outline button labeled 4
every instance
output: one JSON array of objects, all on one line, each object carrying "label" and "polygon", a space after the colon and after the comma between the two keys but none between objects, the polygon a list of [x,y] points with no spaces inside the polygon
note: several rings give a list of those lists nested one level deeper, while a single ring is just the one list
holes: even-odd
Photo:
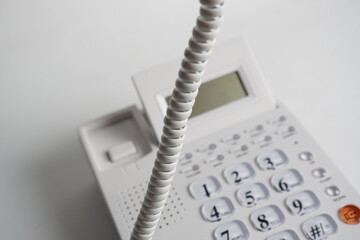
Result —
[{"label": "button labeled 4", "polygon": [[217,199],[207,202],[202,206],[201,211],[203,217],[206,221],[211,222],[215,222],[220,221],[231,216],[234,212],[234,207],[232,203],[228,198],[224,197]]}]

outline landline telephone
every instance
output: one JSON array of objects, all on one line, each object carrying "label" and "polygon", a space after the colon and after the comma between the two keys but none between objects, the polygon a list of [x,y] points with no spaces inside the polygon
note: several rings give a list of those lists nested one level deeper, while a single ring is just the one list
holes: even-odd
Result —
[{"label": "landline telephone", "polygon": [[[251,54],[242,38],[237,38],[216,46],[202,83],[198,97],[188,124],[188,130],[174,181],[154,237],[155,239],[242,240],[250,239],[289,240],[309,239],[314,240],[337,239],[357,239],[359,233],[360,211],[358,207],[360,202],[360,196],[307,132],[290,112],[272,96]],[[115,223],[121,239],[129,239],[146,190],[162,129],[163,120],[173,85],[171,80],[177,72],[180,61],[174,61],[157,68],[135,75],[133,79],[143,104],[145,113],[133,106],[88,123],[81,128],[80,135],[91,164]]]}]

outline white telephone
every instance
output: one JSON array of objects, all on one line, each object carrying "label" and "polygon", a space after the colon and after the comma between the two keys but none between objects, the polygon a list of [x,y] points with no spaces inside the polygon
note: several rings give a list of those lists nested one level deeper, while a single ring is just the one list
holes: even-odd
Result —
[{"label": "white telephone", "polygon": [[[189,125],[188,133],[171,193],[154,237],[156,239],[214,239],[218,240],[245,239],[289,240],[308,239],[318,240],[331,239],[355,239],[356,234],[360,234],[359,221],[359,195],[317,144],[285,107],[274,99],[266,85],[260,72],[241,38],[237,38],[218,45],[215,49],[201,88]],[[146,110],[146,116],[150,121],[152,128],[147,122],[144,115],[134,106],[94,121],[81,128],[81,137],[94,171],[119,232],[121,239],[129,239],[140,205],[145,193],[153,162],[168,97],[173,87],[171,79],[175,77],[179,62],[175,61],[155,69],[136,75],[134,81]]]},{"label": "white telephone", "polygon": [[[169,198],[161,216],[154,239],[239,240],[255,239],[274,240],[298,240],[355,239],[360,232],[359,224],[360,220],[360,196],[301,125],[282,104],[275,100],[265,83],[261,74],[244,42],[240,37],[217,45],[208,66],[191,116],[188,123],[188,129],[175,179],[172,185]],[[146,191],[162,130],[163,120],[169,99],[180,61],[175,61],[134,76],[134,81],[144,107],[145,113],[132,106],[89,123],[80,129],[80,133],[82,141],[121,238],[129,240]]]}]

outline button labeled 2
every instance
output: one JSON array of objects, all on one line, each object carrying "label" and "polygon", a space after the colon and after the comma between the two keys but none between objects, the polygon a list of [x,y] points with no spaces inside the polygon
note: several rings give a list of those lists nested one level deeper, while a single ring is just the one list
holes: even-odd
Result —
[{"label": "button labeled 2", "polygon": [[234,207],[232,203],[228,198],[224,197],[217,199],[206,202],[201,208],[201,212],[204,219],[209,222],[215,222],[220,221],[229,217],[234,213]]},{"label": "button labeled 2", "polygon": [[277,149],[262,154],[257,157],[256,160],[257,164],[261,170],[275,170],[282,166],[285,166],[288,162],[288,158],[282,150]]},{"label": "button labeled 2", "polygon": [[253,169],[249,163],[240,163],[233,166],[226,169],[225,169],[223,174],[225,179],[229,184],[233,184],[235,185],[246,182],[251,179],[255,177],[255,173]]},{"label": "button labeled 2", "polygon": [[195,199],[201,199],[208,198],[221,191],[221,186],[219,182],[216,178],[212,176],[208,176],[208,177],[194,181],[189,186],[189,190],[191,194],[191,196]]},{"label": "button labeled 2", "polygon": [[234,240],[232,239],[241,240],[247,240],[249,237],[249,232],[245,226],[241,221],[236,220],[229,223],[223,225],[217,228],[214,232],[214,234],[215,240]]}]

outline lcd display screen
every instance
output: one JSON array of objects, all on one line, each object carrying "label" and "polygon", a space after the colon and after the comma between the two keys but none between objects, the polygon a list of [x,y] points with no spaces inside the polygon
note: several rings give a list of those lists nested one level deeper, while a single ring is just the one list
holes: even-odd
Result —
[{"label": "lcd display screen", "polygon": [[[237,71],[222,76],[204,83],[200,86],[199,91],[192,113],[190,117],[194,117],[209,111],[240,99],[245,98],[248,94],[245,88],[240,76]],[[170,101],[170,95],[166,99],[167,103]]]}]

